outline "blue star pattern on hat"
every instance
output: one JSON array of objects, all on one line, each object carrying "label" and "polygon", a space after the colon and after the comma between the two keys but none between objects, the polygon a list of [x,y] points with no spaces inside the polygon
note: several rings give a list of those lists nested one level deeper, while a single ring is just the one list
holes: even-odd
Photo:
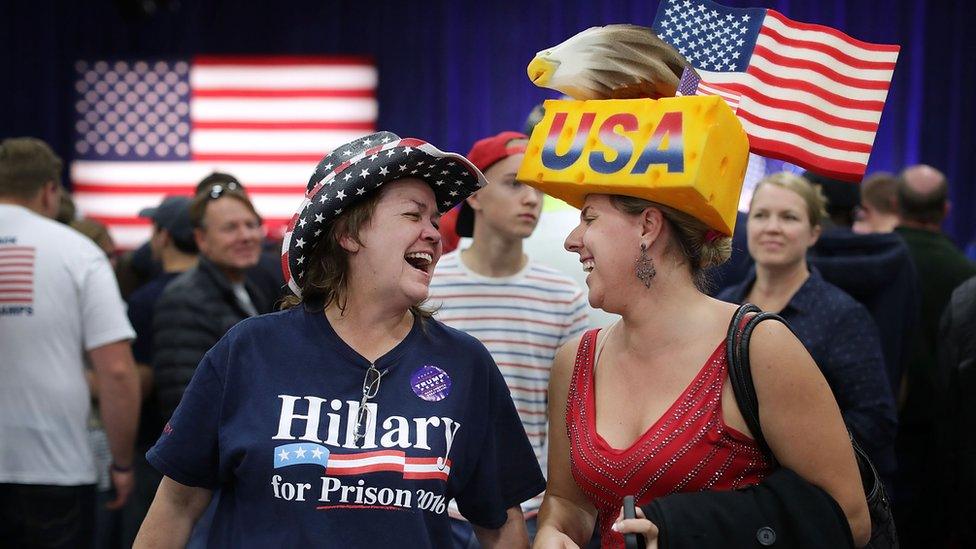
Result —
[{"label": "blue star pattern on hat", "polygon": [[481,171],[460,154],[441,151],[423,140],[412,138],[401,138],[394,133],[382,131],[356,140],[338,147],[322,159],[308,182],[305,198],[290,222],[282,244],[282,269],[289,288],[300,298],[300,285],[306,260],[322,236],[327,234],[329,226],[350,206],[360,201],[385,183],[405,178],[418,178],[427,183],[434,192],[439,211],[445,212],[487,183]]}]

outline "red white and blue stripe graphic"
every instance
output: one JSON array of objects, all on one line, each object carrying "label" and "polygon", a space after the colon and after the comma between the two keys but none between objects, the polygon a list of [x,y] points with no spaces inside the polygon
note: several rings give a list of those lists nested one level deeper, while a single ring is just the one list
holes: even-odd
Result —
[{"label": "red white and blue stripe graphic", "polygon": [[317,162],[334,147],[375,131],[377,111],[376,88],[377,72],[371,61],[365,58],[258,56],[250,57],[197,57],[192,59],[79,61],[76,65],[75,158],[71,165],[71,177],[79,212],[107,223],[117,243],[125,248],[140,244],[149,234],[149,224],[135,215],[141,208],[156,205],[166,194],[191,194],[198,181],[213,171],[229,172],[240,179],[271,230],[280,232],[290,219]]},{"label": "red white and blue stripe graphic", "polygon": [[29,306],[33,304],[34,294],[34,274],[36,255],[35,247],[30,246],[0,245],[0,305],[20,305]]},{"label": "red white and blue stripe graphic", "polygon": [[404,479],[433,479],[447,481],[451,467],[451,459],[445,460],[438,457],[408,457],[403,451],[387,450],[349,454],[332,454],[329,459],[325,474],[338,476],[349,475],[357,475],[384,471],[388,472],[401,473]]},{"label": "red white and blue stripe graphic", "polygon": [[438,457],[417,457],[407,456],[405,452],[397,450],[381,450],[366,452],[343,454],[337,454],[325,446],[313,443],[294,443],[277,446],[274,450],[274,469],[298,465],[313,464],[326,467],[325,474],[333,476],[353,476],[371,473],[384,472],[400,473],[404,479],[413,479],[417,480],[430,479],[447,481],[451,470],[451,460]]}]

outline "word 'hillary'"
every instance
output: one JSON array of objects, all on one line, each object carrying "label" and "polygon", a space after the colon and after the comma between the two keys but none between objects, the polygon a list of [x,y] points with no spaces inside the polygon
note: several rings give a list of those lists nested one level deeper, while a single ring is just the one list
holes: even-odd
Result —
[{"label": "word 'hillary'", "polygon": [[[277,434],[272,439],[277,440],[302,440],[350,449],[391,448],[412,448],[431,450],[430,441],[443,436],[445,458],[449,455],[452,443],[462,424],[448,417],[431,417],[409,418],[394,415],[386,417],[381,423],[382,431],[377,444],[377,420],[380,416],[377,404],[367,402],[368,416],[364,436],[357,445],[355,434],[356,421],[360,410],[360,402],[353,400],[328,399],[312,396],[299,397],[288,395],[277,395],[282,400]],[[295,420],[303,420],[305,429],[301,436],[294,436],[292,432]],[[296,413],[295,406],[298,400],[307,401],[307,410],[305,414]],[[332,411],[325,414],[324,437],[322,430],[322,408],[324,404]]]}]

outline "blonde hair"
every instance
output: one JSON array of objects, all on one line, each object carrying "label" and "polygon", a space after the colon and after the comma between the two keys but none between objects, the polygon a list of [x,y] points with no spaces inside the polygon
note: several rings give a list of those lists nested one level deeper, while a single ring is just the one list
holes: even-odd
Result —
[{"label": "blonde hair", "polygon": [[732,249],[732,238],[724,235],[708,240],[710,229],[706,224],[691,215],[668,206],[640,198],[616,195],[611,195],[611,202],[618,210],[631,215],[638,215],[647,208],[652,207],[660,210],[665,220],[672,228],[672,239],[667,248],[677,247],[688,264],[695,284],[700,290],[705,291],[710,284],[704,270],[719,265],[729,259]]},{"label": "blonde hair", "polygon": [[753,192],[753,197],[750,201],[750,211],[757,192],[765,185],[770,185],[794,192],[802,198],[805,204],[811,228],[820,226],[823,219],[827,217],[827,199],[819,185],[815,185],[805,178],[789,172],[779,172],[770,175],[759,181]]}]

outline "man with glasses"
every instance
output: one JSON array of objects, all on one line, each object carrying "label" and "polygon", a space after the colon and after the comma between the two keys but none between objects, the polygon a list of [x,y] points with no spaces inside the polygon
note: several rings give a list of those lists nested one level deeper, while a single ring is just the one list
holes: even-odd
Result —
[{"label": "man with glasses", "polygon": [[242,319],[271,311],[274,298],[245,278],[245,272],[258,263],[263,235],[262,222],[249,199],[238,187],[217,183],[198,195],[190,205],[190,218],[200,256],[197,265],[174,279],[163,292],[154,311],[154,343],[153,368],[157,393],[163,418],[168,419],[180,401],[183,393],[203,355],[235,324]]}]

